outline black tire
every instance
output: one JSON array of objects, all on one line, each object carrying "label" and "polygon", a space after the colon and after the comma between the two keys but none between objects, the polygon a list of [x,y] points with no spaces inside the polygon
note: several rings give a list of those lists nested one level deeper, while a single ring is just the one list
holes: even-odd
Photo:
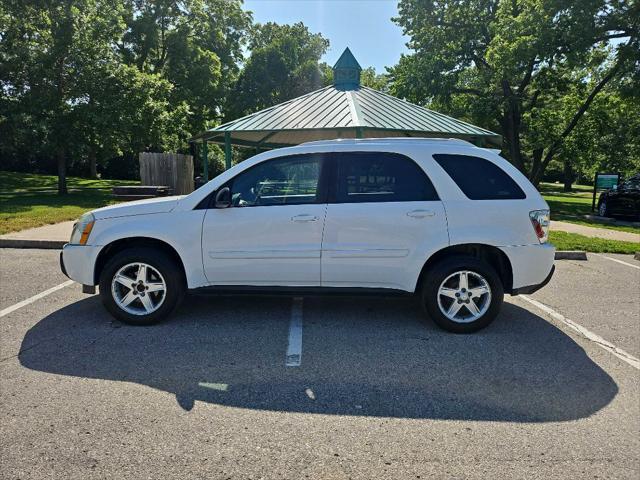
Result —
[{"label": "black tire", "polygon": [[[442,329],[455,333],[472,333],[488,326],[495,318],[499,312],[504,299],[504,289],[501,279],[492,266],[486,262],[475,257],[459,255],[446,258],[433,265],[426,273],[420,293],[421,302],[426,314]],[[440,309],[438,302],[438,293],[441,285],[448,277],[459,271],[472,271],[485,279],[490,289],[491,298],[487,309],[478,319],[464,323],[449,319]]]},{"label": "black tire", "polygon": [[[115,318],[129,325],[141,326],[152,325],[160,322],[169,316],[177,308],[184,297],[186,290],[186,282],[182,270],[170,256],[158,249],[147,247],[136,247],[121,251],[111,257],[101,272],[99,283],[100,295],[105,307]],[[164,279],[166,286],[164,299],[158,309],[151,313],[138,315],[130,313],[120,308],[114,299],[111,286],[113,278],[122,267],[137,262],[145,263],[158,271]]]},{"label": "black tire", "polygon": [[598,212],[599,216],[604,217],[608,217],[610,216],[608,206],[606,200],[602,200],[598,206]]}]

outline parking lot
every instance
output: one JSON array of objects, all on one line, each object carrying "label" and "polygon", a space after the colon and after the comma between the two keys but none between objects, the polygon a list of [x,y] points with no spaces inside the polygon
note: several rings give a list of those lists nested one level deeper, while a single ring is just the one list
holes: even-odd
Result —
[{"label": "parking lot", "polygon": [[589,255],[589,261],[557,261],[556,277],[542,290],[525,298],[507,297],[500,317],[488,328],[474,335],[452,335],[423,320],[419,304],[407,298],[190,296],[170,322],[147,328],[128,327],[111,319],[96,296],[83,295],[78,284],[66,285],[41,298],[31,298],[68,280],[59,271],[57,251],[1,249],[0,254],[0,414],[0,477],[8,479],[89,478],[288,478],[357,479],[382,478],[637,478],[640,474],[640,403],[638,359],[640,355],[640,262],[622,255]]}]

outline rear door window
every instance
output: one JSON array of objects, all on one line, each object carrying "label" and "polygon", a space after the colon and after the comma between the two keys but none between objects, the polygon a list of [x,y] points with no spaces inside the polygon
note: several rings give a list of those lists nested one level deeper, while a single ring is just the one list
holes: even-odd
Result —
[{"label": "rear door window", "polygon": [[438,200],[438,196],[431,182],[423,170],[411,159],[403,155],[387,152],[346,152],[338,155],[337,174],[337,187],[335,197],[336,203],[424,201]]},{"label": "rear door window", "polygon": [[467,197],[472,200],[496,200],[525,199],[526,195],[516,182],[496,164],[480,157],[450,154],[434,154],[433,157],[458,186]]}]

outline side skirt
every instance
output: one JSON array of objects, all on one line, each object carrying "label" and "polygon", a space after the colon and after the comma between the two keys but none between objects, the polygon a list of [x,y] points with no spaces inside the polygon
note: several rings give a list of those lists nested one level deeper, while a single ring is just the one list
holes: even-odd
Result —
[{"label": "side skirt", "polygon": [[413,292],[408,292],[403,290],[382,288],[331,287],[308,287],[300,286],[296,287],[274,286],[256,286],[216,285],[197,288],[189,290],[189,293],[196,294],[219,295],[260,295],[275,296],[279,295],[290,296],[358,296],[409,297],[414,295]]}]

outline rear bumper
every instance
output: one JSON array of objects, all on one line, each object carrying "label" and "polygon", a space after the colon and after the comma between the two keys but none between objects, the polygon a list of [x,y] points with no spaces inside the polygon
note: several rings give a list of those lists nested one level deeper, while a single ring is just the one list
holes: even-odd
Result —
[{"label": "rear bumper", "polygon": [[555,254],[555,247],[550,244],[547,243],[543,244],[537,244],[517,246],[500,247],[502,251],[506,254],[511,264],[513,281],[511,286],[513,292],[525,293],[525,289],[531,288],[540,285],[539,289],[550,280],[554,264]]},{"label": "rear bumper", "polygon": [[529,294],[533,293],[539,290],[548,284],[552,277],[555,271],[555,265],[553,265],[548,275],[543,282],[534,285],[526,286],[514,289],[512,289],[511,295]]},{"label": "rear bumper", "polygon": [[65,244],[60,255],[60,266],[62,271],[66,276],[75,281],[84,285],[95,285],[94,275],[95,267],[95,263],[101,247]]}]

